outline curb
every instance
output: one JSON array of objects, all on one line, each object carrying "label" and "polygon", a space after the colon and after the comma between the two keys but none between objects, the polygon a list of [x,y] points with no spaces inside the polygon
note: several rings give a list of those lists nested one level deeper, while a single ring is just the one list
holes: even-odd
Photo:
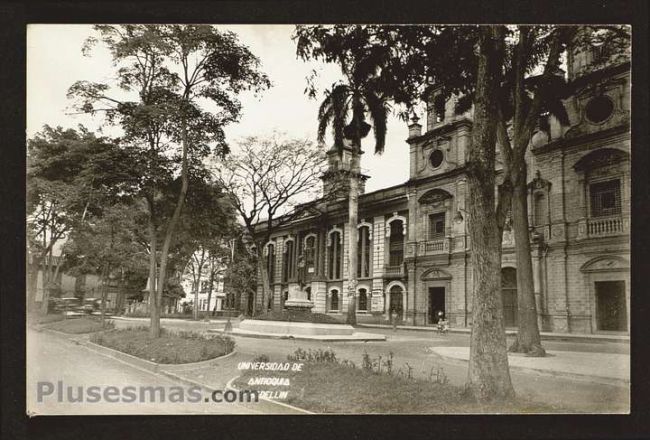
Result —
[{"label": "curb", "polygon": [[[260,397],[260,400],[291,409],[292,410],[301,413],[312,415],[316,414],[316,413],[297,407],[292,405],[277,401]],[[241,376],[235,376],[229,380],[225,386],[225,388],[235,391],[239,391],[241,390],[231,384]]]},{"label": "curb", "polygon": [[[626,379],[622,379],[603,376],[588,375],[584,374],[563,372],[562,371],[542,369],[518,366],[509,364],[509,369],[524,373],[533,374],[542,376],[563,378],[577,380],[587,382],[594,382],[602,384],[623,387],[630,387],[630,381]],[[469,360],[451,357],[443,355],[432,350],[431,353],[439,358],[451,363],[455,363],[457,365],[468,365]]]},{"label": "curb", "polygon": [[[552,333],[544,332],[540,334],[542,340],[559,340],[581,342],[597,341],[621,343],[630,344],[630,337],[626,335],[621,336],[601,334],[578,334]],[[398,326],[397,327],[398,330],[411,331],[417,332],[417,331],[437,333],[437,329],[434,327],[399,326]],[[392,329],[392,325],[380,324],[372,324],[360,323],[356,326],[361,327],[383,329]],[[458,328],[449,328],[446,332],[457,334],[465,334],[469,335],[471,332],[471,328],[464,329]],[[505,330],[506,336],[516,336],[517,330]]]},{"label": "curb", "polygon": [[44,327],[40,327],[42,328],[35,329],[39,332],[47,332],[67,339],[74,340],[82,340],[92,333],[68,333]]},{"label": "curb", "polygon": [[[187,322],[207,324],[224,323],[228,320],[220,319],[212,319],[207,322],[203,320],[196,321],[192,319],[182,318],[161,318],[161,321],[165,320],[173,322]],[[127,321],[136,321],[148,322],[149,318],[126,317],[124,316],[110,316],[110,319],[120,320]]]},{"label": "curb", "polygon": [[256,334],[242,334],[230,332],[225,332],[224,330],[216,329],[209,329],[208,333],[217,333],[224,336],[235,337],[241,337],[259,339],[291,340],[317,341],[324,342],[385,342],[389,339],[376,339],[372,338],[366,339],[361,338],[357,339],[340,339],[318,338],[312,338],[299,336],[287,335]]}]

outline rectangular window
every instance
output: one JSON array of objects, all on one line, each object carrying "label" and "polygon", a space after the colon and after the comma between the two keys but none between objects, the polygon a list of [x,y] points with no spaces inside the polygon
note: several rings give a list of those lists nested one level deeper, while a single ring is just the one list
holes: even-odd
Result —
[{"label": "rectangular window", "polygon": [[276,257],[275,252],[275,245],[269,244],[267,247],[267,272],[270,284],[274,282],[275,268],[275,261]]},{"label": "rectangular window", "polygon": [[294,275],[294,242],[292,241],[285,242],[284,263],[283,280],[285,283],[292,279]]},{"label": "rectangular window", "polygon": [[445,213],[439,213],[435,214],[429,215],[429,239],[432,240],[437,239],[444,238],[445,232]]},{"label": "rectangular window", "polygon": [[621,205],[620,182],[619,180],[613,180],[609,181],[601,182],[591,184],[589,188],[590,192],[591,212],[591,217],[611,216],[621,214]]}]

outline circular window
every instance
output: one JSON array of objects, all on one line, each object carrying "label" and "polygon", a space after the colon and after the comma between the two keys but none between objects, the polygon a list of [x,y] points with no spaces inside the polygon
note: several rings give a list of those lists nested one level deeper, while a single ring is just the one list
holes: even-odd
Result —
[{"label": "circular window", "polygon": [[611,115],[613,111],[614,107],[613,103],[608,97],[604,96],[600,96],[591,99],[587,104],[585,110],[585,114],[588,120],[594,123],[599,123],[603,122],[608,119]]},{"label": "circular window", "polygon": [[431,154],[429,158],[431,166],[434,168],[438,168],[441,164],[443,160],[443,152],[440,150],[436,150],[431,153]]}]

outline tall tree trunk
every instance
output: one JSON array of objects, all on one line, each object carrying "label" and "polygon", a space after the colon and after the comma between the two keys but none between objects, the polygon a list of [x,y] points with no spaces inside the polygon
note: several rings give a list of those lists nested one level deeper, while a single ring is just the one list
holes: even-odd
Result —
[{"label": "tall tree trunk", "polygon": [[42,271],[42,280],[43,296],[41,306],[41,315],[48,315],[49,303],[50,292],[52,281],[52,248],[50,248],[48,254],[44,259],[45,263]]},{"label": "tall tree trunk", "polygon": [[195,280],[194,281],[194,290],[193,288],[194,297],[193,318],[195,321],[199,319],[199,281]]},{"label": "tall tree trunk", "polygon": [[180,218],[181,213],[185,200],[189,184],[188,171],[188,139],[186,122],[182,122],[182,134],[181,132],[182,144],[181,173],[181,187],[175,208],[171,219],[168,224],[161,252],[160,265],[156,294],[156,313],[158,320],[158,328],[155,332],[153,326],[150,329],[150,336],[156,338],[160,336],[160,315],[163,295],[166,279],[166,274],[168,259],[168,255],[174,236],[175,230]]},{"label": "tall tree trunk", "polygon": [[213,309],[211,309],[211,300],[213,288],[214,276],[214,257],[210,256],[210,273],[208,291],[208,295],[207,299],[208,309],[205,317],[206,321],[209,321],[210,317],[210,315]]},{"label": "tall tree trunk", "polygon": [[531,248],[529,238],[528,205],[525,162],[522,160],[516,165],[517,171],[513,173],[513,180],[512,215],[514,232],[517,269],[518,332],[514,343],[510,346],[509,351],[526,353],[533,356],[545,357],[545,351],[542,346],[538,324],[534,288]]},{"label": "tall tree trunk", "polygon": [[[195,278],[196,287],[195,288],[195,296],[194,300],[195,304],[194,311],[194,320],[200,320],[199,299],[199,295],[201,286],[202,274],[202,270],[204,265],[205,257],[205,248],[201,248],[201,255],[200,260],[196,261],[198,266],[197,269],[197,274]],[[209,302],[208,307],[209,309]]]},{"label": "tall tree trunk", "polygon": [[496,118],[497,111],[496,90],[500,77],[500,70],[502,61],[500,47],[503,37],[503,31],[500,27],[492,26],[482,30],[478,61],[477,84],[474,102],[474,118],[468,170],[469,210],[469,230],[471,241],[471,260],[474,273],[472,311],[472,325],[468,374],[467,391],[479,401],[508,398],[514,395],[509,372],[501,292],[501,243],[495,208],[495,172]]},{"label": "tall tree trunk", "polygon": [[[272,295],[270,284],[270,280],[266,265],[264,263],[264,257],[263,244],[256,246],[257,262],[258,268],[258,272],[260,275],[262,283],[262,311],[265,312],[268,310],[267,307],[269,296]],[[255,316],[257,309],[257,292],[255,292],[254,297],[253,312],[253,316]]]},{"label": "tall tree trunk", "polygon": [[360,139],[357,139],[357,144],[353,145],[351,157],[349,199],[348,242],[348,310],[346,323],[352,325],[356,325],[356,290],[358,282],[357,277],[358,243],[358,232],[357,228],[358,220],[358,204],[359,192],[360,162],[359,145]]},{"label": "tall tree trunk", "polygon": [[27,277],[27,310],[29,314],[34,314],[38,312],[38,308],[36,303],[36,299],[38,279],[38,275],[40,264],[40,259],[38,259],[34,256],[29,254],[29,251],[27,254],[27,266],[28,270]]},{"label": "tall tree trunk", "polygon": [[156,286],[157,280],[157,240],[155,224],[153,222],[153,209],[149,209],[148,227],[150,242],[149,277],[149,296],[150,330],[150,335],[153,337],[158,337],[160,333],[160,311],[158,303]]},{"label": "tall tree trunk", "polygon": [[105,326],[105,308],[107,292],[107,280],[109,272],[109,266],[110,265],[106,264],[103,271],[102,280],[102,289],[100,307],[100,316],[102,328]]}]

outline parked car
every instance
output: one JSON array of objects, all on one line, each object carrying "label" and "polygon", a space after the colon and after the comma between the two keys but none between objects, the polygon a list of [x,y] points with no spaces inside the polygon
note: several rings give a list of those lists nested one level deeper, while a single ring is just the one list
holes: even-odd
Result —
[{"label": "parked car", "polygon": [[81,304],[81,308],[86,314],[91,314],[99,310],[101,306],[101,300],[96,298],[84,298],[82,306]]},{"label": "parked car", "polygon": [[59,298],[56,307],[57,311],[63,312],[67,316],[77,316],[84,313],[82,306],[82,300],[76,297],[65,297],[63,298]]}]

